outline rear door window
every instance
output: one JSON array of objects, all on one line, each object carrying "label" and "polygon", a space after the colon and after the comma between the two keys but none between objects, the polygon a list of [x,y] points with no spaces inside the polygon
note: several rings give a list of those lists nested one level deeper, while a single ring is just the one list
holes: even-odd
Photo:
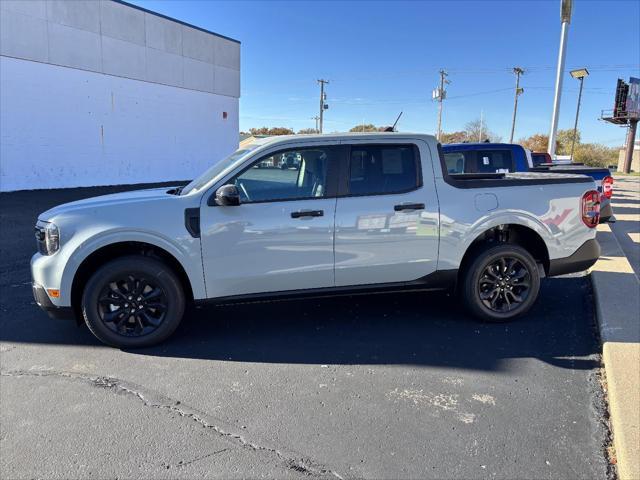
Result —
[{"label": "rear door window", "polygon": [[512,154],[510,150],[485,150],[477,152],[477,160],[476,171],[479,173],[505,173],[514,171]]},{"label": "rear door window", "polygon": [[348,187],[350,195],[375,195],[407,192],[416,189],[421,185],[420,162],[418,151],[414,145],[352,145],[349,163],[349,180]]},{"label": "rear door window", "polygon": [[455,174],[464,173],[465,169],[466,161],[464,153],[460,152],[455,152],[453,153],[445,153],[444,155],[446,167],[449,174]]}]

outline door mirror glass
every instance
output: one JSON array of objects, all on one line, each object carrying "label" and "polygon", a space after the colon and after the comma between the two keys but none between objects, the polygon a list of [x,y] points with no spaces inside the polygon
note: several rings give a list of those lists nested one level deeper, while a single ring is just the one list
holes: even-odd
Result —
[{"label": "door mirror glass", "polygon": [[223,206],[236,206],[240,205],[240,197],[238,189],[235,185],[223,185],[216,191],[215,200],[216,205]]}]

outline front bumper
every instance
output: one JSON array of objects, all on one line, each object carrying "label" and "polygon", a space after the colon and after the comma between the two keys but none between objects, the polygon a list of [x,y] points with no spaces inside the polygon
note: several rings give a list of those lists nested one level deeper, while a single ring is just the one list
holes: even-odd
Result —
[{"label": "front bumper", "polygon": [[587,240],[587,241],[576,250],[572,255],[568,257],[550,260],[548,276],[550,277],[583,271],[591,267],[598,259],[600,255],[600,247],[596,239]]},{"label": "front bumper", "polygon": [[63,307],[54,305],[43,287],[39,284],[33,283],[32,288],[33,293],[36,304],[52,318],[57,319],[74,319],[74,312],[72,307]]}]

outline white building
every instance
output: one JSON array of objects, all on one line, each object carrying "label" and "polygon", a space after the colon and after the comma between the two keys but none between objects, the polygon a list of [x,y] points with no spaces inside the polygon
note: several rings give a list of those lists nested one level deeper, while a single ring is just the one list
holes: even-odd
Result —
[{"label": "white building", "polygon": [[240,86],[240,42],[116,0],[0,0],[0,191],[139,183],[190,179],[237,148]]}]

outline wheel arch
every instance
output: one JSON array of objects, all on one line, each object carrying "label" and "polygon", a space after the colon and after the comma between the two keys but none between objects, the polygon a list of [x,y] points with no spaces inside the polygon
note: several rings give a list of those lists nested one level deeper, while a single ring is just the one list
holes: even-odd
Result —
[{"label": "wheel arch", "polygon": [[481,232],[476,234],[472,241],[468,244],[460,262],[459,275],[463,275],[465,271],[479,250],[493,244],[497,245],[501,243],[512,244],[520,246],[529,252],[533,257],[537,264],[541,265],[545,274],[549,273],[550,256],[548,248],[541,234],[529,225],[525,225],[518,223],[504,223],[487,228]]},{"label": "wheel arch", "polygon": [[[194,297],[194,289],[184,266],[173,253],[162,247],[148,242],[137,240],[119,241],[104,244],[93,250],[81,260],[73,275],[70,287],[70,299],[72,307],[77,315],[82,295],[83,288],[92,273],[109,261],[127,255],[139,255],[156,259],[167,265],[178,277],[183,288],[187,301],[192,301]],[[82,318],[80,314],[76,318]]]}]

